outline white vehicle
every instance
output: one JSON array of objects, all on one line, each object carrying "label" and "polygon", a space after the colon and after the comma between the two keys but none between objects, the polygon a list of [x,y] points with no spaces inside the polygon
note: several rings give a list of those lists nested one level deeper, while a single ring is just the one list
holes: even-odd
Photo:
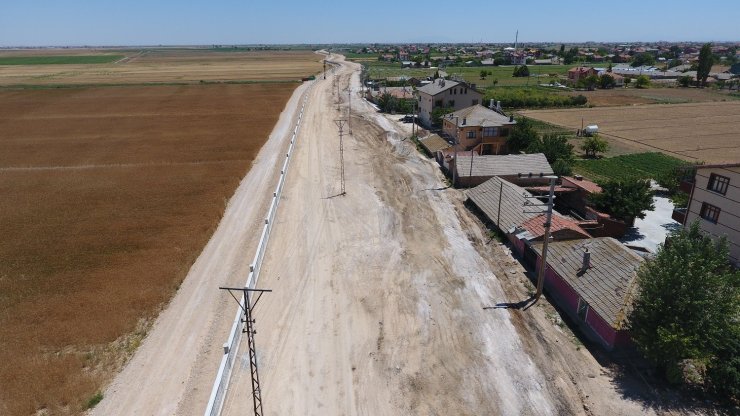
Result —
[{"label": "white vehicle", "polygon": [[592,136],[598,133],[598,125],[587,125],[583,130],[583,135],[586,136]]}]

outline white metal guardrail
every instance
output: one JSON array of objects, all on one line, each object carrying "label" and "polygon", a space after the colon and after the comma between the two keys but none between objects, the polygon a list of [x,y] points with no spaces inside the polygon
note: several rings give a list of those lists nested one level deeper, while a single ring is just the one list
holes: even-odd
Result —
[{"label": "white metal guardrail", "polygon": [[[258,280],[270,233],[286,178],[287,171],[308,98],[308,93],[313,86],[313,82],[304,95],[302,106],[281,169],[278,183],[272,196],[272,200],[264,222],[262,233],[253,260],[250,265],[250,270],[245,287],[254,288]],[[204,416],[216,416],[221,414],[236,355],[242,332],[241,309],[237,310],[227,341],[223,346],[223,356],[221,360]],[[239,302],[244,303],[243,296]]]}]

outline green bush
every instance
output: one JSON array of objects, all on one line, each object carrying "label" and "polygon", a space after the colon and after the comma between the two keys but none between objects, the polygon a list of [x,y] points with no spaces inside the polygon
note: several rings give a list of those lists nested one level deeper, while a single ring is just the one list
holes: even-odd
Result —
[{"label": "green bush", "polygon": [[488,90],[484,98],[484,102],[488,102],[491,99],[501,101],[502,107],[509,108],[535,108],[558,107],[566,107],[581,106],[587,104],[587,99],[584,95],[572,96],[556,93],[549,90],[537,88],[528,88],[500,88]]}]

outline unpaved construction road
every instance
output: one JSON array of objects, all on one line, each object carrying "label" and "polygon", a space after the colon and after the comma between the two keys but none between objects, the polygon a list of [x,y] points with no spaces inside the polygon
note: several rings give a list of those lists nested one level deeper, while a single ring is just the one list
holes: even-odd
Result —
[{"label": "unpaved construction road", "polygon": [[[265,415],[628,415],[684,413],[673,409],[658,411],[636,392],[650,388],[621,381],[574,339],[545,300],[526,311],[510,309],[485,309],[502,302],[514,302],[527,298],[529,285],[522,269],[503,246],[485,236],[477,219],[463,206],[463,192],[446,188],[438,167],[418,153],[408,137],[408,126],[384,117],[359,98],[352,100],[351,136],[345,136],[346,196],[339,196],[339,141],[334,120],[347,115],[347,85],[359,88],[358,66],[345,62],[336,73],[344,94],[339,112],[331,79],[317,81],[310,94],[258,285],[274,291],[263,296],[256,310],[257,345]],[[94,413],[101,415],[202,415],[236,306],[217,286],[223,284],[242,285],[268,199],[277,177],[275,159],[281,156],[301,89],[295,94],[259,159],[232,199],[222,223],[173,300],[127,368],[117,378]],[[249,415],[253,404],[244,336],[223,413],[227,415]]]},{"label": "unpaved construction road", "polygon": [[[527,311],[483,308],[497,303],[520,300],[527,296],[522,268],[498,244],[486,245],[478,225],[464,207],[462,192],[446,188],[435,164],[417,153],[406,126],[378,114],[368,103],[355,98],[351,120],[353,135],[345,137],[346,195],[340,197],[339,140],[335,119],[347,117],[347,85],[359,89],[359,73],[356,64],[347,63],[337,72],[343,92],[340,112],[331,80],[320,81],[312,91],[258,285],[274,291],[264,296],[256,309],[257,346],[266,415],[504,415],[651,414],[641,403],[626,400],[601,366],[550,319],[556,315],[546,302]],[[248,414],[252,406],[249,364],[244,336],[224,411],[227,416]]]}]

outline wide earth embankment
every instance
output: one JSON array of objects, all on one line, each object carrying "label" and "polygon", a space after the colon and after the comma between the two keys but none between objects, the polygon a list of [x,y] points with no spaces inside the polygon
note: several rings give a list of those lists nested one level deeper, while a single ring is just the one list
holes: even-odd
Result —
[{"label": "wide earth embankment", "polygon": [[136,349],[153,319],[174,293],[218,223],[227,202],[265,140],[297,83],[273,83],[265,84],[240,84],[0,90],[0,221],[3,237],[0,241],[0,415],[27,415],[47,408],[51,414],[76,414],[95,401],[95,395]]}]

